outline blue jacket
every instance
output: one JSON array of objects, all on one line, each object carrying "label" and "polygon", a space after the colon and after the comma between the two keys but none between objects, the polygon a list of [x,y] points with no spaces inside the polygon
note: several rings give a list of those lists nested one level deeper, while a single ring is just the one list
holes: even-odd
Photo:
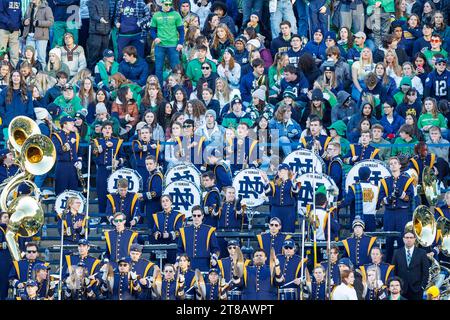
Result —
[{"label": "blue jacket", "polygon": [[55,21],[64,22],[71,16],[74,14],[74,10],[70,10],[69,7],[72,6],[80,6],[80,0],[52,0],[48,1],[50,7],[51,7]]},{"label": "blue jacket", "polygon": [[244,267],[243,284],[243,294],[244,300],[276,300],[275,276],[272,277],[269,265],[264,265],[262,266],[250,266]]},{"label": "blue jacket", "polygon": [[107,250],[106,255],[110,261],[117,262],[118,259],[129,256],[130,250],[131,245],[137,241],[138,233],[127,229],[123,230],[125,231],[120,232],[113,230],[104,231],[105,238],[107,246]]},{"label": "blue jacket", "polygon": [[72,255],[67,255],[65,256],[65,260],[63,266],[63,278],[69,276],[69,267],[76,267],[80,261],[84,263],[88,272],[89,275],[92,275],[98,272],[101,264],[100,260],[88,255],[84,258],[80,258],[80,256],[79,255],[71,254]]},{"label": "blue jacket", "polygon": [[232,186],[232,173],[230,167],[226,162],[222,161],[219,162],[213,166],[209,165],[207,165],[207,169],[206,171],[212,170],[214,172],[215,176],[215,180],[217,188],[220,190],[227,186]]},{"label": "blue jacket", "polygon": [[119,68],[119,72],[123,74],[129,80],[136,83],[140,86],[145,86],[148,75],[148,66],[146,62],[142,57],[138,57],[134,64],[129,63],[124,60],[120,63]]},{"label": "blue jacket", "polygon": [[114,213],[121,212],[125,214],[127,222],[127,226],[131,220],[138,220],[140,215],[139,210],[140,204],[138,201],[138,196],[136,193],[128,192],[123,199],[118,193],[112,194],[108,194],[107,197],[108,200],[107,205],[106,212],[110,220],[112,220]]},{"label": "blue jacket", "polygon": [[274,118],[270,120],[269,125],[269,129],[273,129],[278,130],[278,134],[280,138],[285,136],[289,138],[291,142],[299,140],[301,135],[302,130],[299,124],[293,119],[292,119],[286,123],[282,123]]},{"label": "blue jacket", "polygon": [[320,59],[323,61],[327,60],[326,59],[326,50],[327,48],[324,40],[319,43],[317,43],[314,41],[309,41],[305,46],[302,51],[302,53],[307,52],[311,54],[314,58]]},{"label": "blue jacket", "polygon": [[1,0],[0,7],[0,29],[7,30],[11,32],[19,30],[21,26],[21,0]]},{"label": "blue jacket", "polygon": [[219,212],[218,217],[219,219],[218,224],[218,228],[228,230],[232,229],[236,229],[240,230],[242,225],[242,213],[241,209],[242,209],[241,203],[239,200],[234,202],[224,202]]},{"label": "blue jacket", "polygon": [[[393,176],[381,179],[381,183],[380,190],[378,198],[378,203],[379,205],[382,201],[385,206],[386,210],[409,209],[411,205],[410,200],[414,195],[413,186],[413,182],[414,178],[410,177],[405,174],[401,174],[396,181]],[[392,195],[396,190],[394,189],[398,189],[400,196],[404,191],[407,196],[403,199],[397,198],[391,199]],[[383,202],[385,197],[388,203]]]},{"label": "blue jacket", "polygon": [[[53,143],[55,147],[57,156],[57,162],[69,162],[74,163],[81,159],[78,156],[79,139],[80,140],[78,133],[71,132],[67,134],[63,131],[58,132],[54,132],[51,137]],[[63,146],[67,143],[70,145],[71,149],[67,151],[63,151]],[[72,143],[72,139],[75,139],[75,142]]]},{"label": "blue jacket", "polygon": [[370,254],[371,249],[374,244],[376,240],[376,237],[367,236],[363,234],[361,238],[351,237],[342,241],[345,249],[346,255],[357,269],[360,266],[365,264],[370,263],[371,259]]},{"label": "blue jacket", "polygon": [[[273,236],[268,232],[257,235],[257,238],[259,247],[265,251],[267,257],[269,257],[271,248],[274,248],[275,252],[275,254],[282,254],[282,248],[284,241],[291,238],[291,235],[287,235],[283,233],[279,232],[276,236]],[[267,259],[265,264],[269,264],[269,259]]]},{"label": "blue jacket", "polygon": [[396,135],[400,127],[405,123],[405,119],[395,112],[393,117],[393,121],[391,124],[388,120],[385,114],[380,120],[380,124],[384,127],[384,130],[383,137],[386,138],[388,134],[392,134]]},{"label": "blue jacket", "polygon": [[297,79],[292,82],[288,82],[285,78],[282,79],[280,83],[280,93],[281,97],[282,95],[286,89],[286,88],[291,87],[296,95],[297,95],[296,101],[305,101],[305,102],[309,101],[307,94],[309,86],[309,84],[308,80],[302,72],[299,72]]},{"label": "blue jacket", "polygon": [[20,115],[29,117],[34,120],[35,119],[35,115],[31,93],[28,90],[27,95],[27,100],[23,102],[19,90],[14,90],[12,100],[9,104],[6,101],[7,93],[7,89],[0,92],[0,115],[3,127],[7,127],[13,118]]}]

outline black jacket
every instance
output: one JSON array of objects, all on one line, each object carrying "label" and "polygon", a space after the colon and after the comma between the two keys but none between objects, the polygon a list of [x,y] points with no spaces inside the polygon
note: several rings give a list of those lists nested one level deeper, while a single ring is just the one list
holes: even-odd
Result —
[{"label": "black jacket", "polygon": [[430,263],[425,250],[420,248],[415,247],[413,253],[409,267],[407,265],[405,247],[402,247],[394,252],[392,263],[395,267],[394,271],[396,276],[400,277],[403,281],[402,295],[406,296],[410,293],[419,293],[427,286]]},{"label": "black jacket", "polygon": [[[109,10],[110,12],[109,0],[98,0],[94,1],[89,1],[88,6],[90,18],[89,27],[89,34],[109,35],[111,28],[111,24],[109,20]],[[101,23],[100,20],[102,17],[110,23]]]}]

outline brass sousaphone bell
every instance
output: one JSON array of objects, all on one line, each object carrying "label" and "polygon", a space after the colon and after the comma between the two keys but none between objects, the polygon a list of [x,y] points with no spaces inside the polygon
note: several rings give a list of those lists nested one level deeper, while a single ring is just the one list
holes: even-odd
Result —
[{"label": "brass sousaphone bell", "polygon": [[442,216],[437,219],[437,229],[441,240],[440,249],[443,254],[448,257],[450,257],[450,220]]},{"label": "brass sousaphone bell", "polygon": [[[36,175],[41,175],[46,173],[51,170],[56,160],[56,151],[52,141],[46,136],[41,134],[37,125],[32,119],[22,116],[17,116],[11,122],[8,128],[9,142],[16,154],[16,161],[21,168],[16,175],[9,180],[0,193],[0,206],[1,210],[8,213],[10,217],[5,237],[12,257],[16,261],[20,260],[20,250],[15,236],[28,237],[35,235],[44,224],[44,211],[39,200],[40,193],[38,188],[31,179]],[[26,195],[22,195],[14,199],[8,205],[8,200],[10,193],[23,183],[28,184],[31,188],[31,192],[34,196]]]},{"label": "brass sousaphone bell", "polygon": [[425,166],[422,173],[422,189],[424,193],[429,205],[431,206],[435,206],[437,202],[438,198],[441,193],[439,188],[438,183],[439,182],[435,174],[433,169],[428,166]]},{"label": "brass sousaphone bell", "polygon": [[419,244],[424,247],[428,247],[432,245],[436,238],[437,231],[437,227],[436,220],[433,213],[429,209],[429,208],[423,205],[419,205],[415,210],[413,214],[412,226],[412,230],[416,237]]}]

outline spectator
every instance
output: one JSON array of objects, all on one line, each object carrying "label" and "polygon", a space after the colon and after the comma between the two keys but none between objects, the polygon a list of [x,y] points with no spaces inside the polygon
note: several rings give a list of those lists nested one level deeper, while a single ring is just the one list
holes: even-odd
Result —
[{"label": "spectator", "polygon": [[449,162],[449,150],[450,148],[447,146],[433,146],[429,144],[448,144],[449,144],[449,141],[443,138],[442,135],[441,128],[437,126],[432,126],[429,130],[429,136],[426,141],[426,143],[430,145],[429,146],[429,153],[435,154],[437,158],[441,158],[447,162],[447,165]]},{"label": "spectator", "polygon": [[222,60],[218,66],[217,69],[218,76],[227,79],[229,84],[232,89],[237,89],[239,85],[239,81],[241,76],[241,68],[239,64],[235,62],[234,57],[234,50],[231,48],[226,48],[223,53]]},{"label": "spectator", "polygon": [[395,110],[392,102],[384,102],[382,106],[383,106],[384,114],[379,123],[384,128],[384,132],[383,137],[389,140],[393,140],[395,138],[396,134],[405,121]]},{"label": "spectator", "polygon": [[273,118],[269,121],[269,129],[275,130],[278,137],[278,141],[274,140],[273,143],[277,145],[278,144],[280,145],[284,155],[285,156],[289,155],[292,151],[292,147],[291,144],[299,140],[302,130],[300,126],[292,117],[292,111],[290,106],[280,106],[275,113]]},{"label": "spectator", "polygon": [[245,104],[250,103],[251,99],[251,93],[259,87],[260,85],[265,84],[266,79],[265,75],[264,62],[262,59],[256,59],[252,62],[253,72],[241,77],[240,86],[240,90],[242,98]]},{"label": "spectator", "polygon": [[[280,23],[284,21],[288,21],[290,23],[289,27],[291,27],[295,30],[297,29],[297,25],[296,18],[293,11],[293,5],[287,0],[281,0],[279,1],[270,1],[269,5],[270,19],[270,25],[271,29],[272,39],[276,38],[280,32],[281,27]],[[252,11],[255,13],[256,15],[256,11]]]},{"label": "spectator", "polygon": [[174,11],[171,7],[172,5],[172,0],[163,0],[163,6],[161,11],[155,13],[152,18],[150,31],[155,44],[155,71],[161,86],[163,83],[163,77],[162,75],[164,62],[166,55],[169,59],[170,67],[173,69],[179,62],[179,52],[182,50],[184,41],[184,29],[182,19],[179,13]]},{"label": "spectator", "polygon": [[232,35],[236,34],[236,27],[233,18],[227,14],[228,9],[226,4],[220,1],[216,1],[212,4],[211,8],[211,12],[212,12],[218,16],[220,24],[225,24],[228,28]]},{"label": "spectator", "polygon": [[440,57],[436,56],[435,66],[436,66],[434,70],[430,72],[428,76],[425,81],[425,86],[424,97],[433,97],[439,101],[444,99],[448,101],[450,100],[450,72],[447,68],[447,59]]},{"label": "spectator", "polygon": [[372,140],[370,144],[378,149],[379,149],[378,157],[379,155],[380,160],[385,161],[389,159],[391,153],[390,146],[377,146],[380,144],[390,144],[391,142],[383,138],[384,132],[384,127],[380,124],[374,124],[371,129],[372,135]]},{"label": "spectator", "polygon": [[216,72],[212,72],[212,68],[210,64],[208,62],[204,62],[202,65],[202,76],[198,81],[196,90],[197,92],[197,97],[201,99],[201,94],[204,89],[208,88],[212,90],[214,95],[215,87],[215,83],[218,77],[218,75]]},{"label": "spectator", "polygon": [[49,29],[53,26],[54,22],[53,12],[45,0],[33,0],[27,8],[23,22],[24,28],[22,36],[26,41],[27,46],[32,46],[37,52],[37,58],[42,67],[46,65],[46,55],[47,44],[49,40]]},{"label": "spectator", "polygon": [[438,109],[436,100],[434,98],[426,97],[423,104],[422,113],[418,120],[418,128],[423,131],[423,132],[427,137],[432,126],[438,126],[442,130],[447,128],[447,122],[445,118],[442,114]]},{"label": "spectator", "polygon": [[[87,40],[87,61],[89,69],[93,70],[97,63],[100,59],[103,52],[103,58],[105,58],[105,53],[108,48],[109,38],[111,30],[111,23],[109,19],[110,5],[110,0],[99,0],[97,1],[88,1],[89,23],[89,36]],[[112,57],[114,57],[113,53]]]},{"label": "spectator", "polygon": [[[392,147],[391,152],[391,156],[396,156],[401,154],[407,157],[411,157],[414,156],[414,147],[418,142],[417,136],[414,136],[414,130],[413,126],[408,124],[403,124],[400,128],[398,132],[399,136],[395,140]],[[404,146],[395,146],[399,144]]]},{"label": "spectator", "polygon": [[225,115],[222,123],[223,127],[236,129],[240,123],[246,123],[250,128],[253,124],[253,121],[251,120],[250,115],[243,111],[243,109],[242,100],[237,97],[230,102],[231,108],[231,112]]},{"label": "spectator", "polygon": [[123,49],[123,61],[120,63],[118,71],[126,77],[126,78],[140,86],[144,86],[146,82],[148,75],[148,66],[144,59],[138,55],[136,48],[132,46],[128,46]]},{"label": "spectator", "polygon": [[69,76],[72,77],[76,75],[79,72],[87,67],[86,57],[85,56],[83,47],[79,46],[74,43],[74,38],[72,34],[68,32],[64,34],[64,39],[65,45],[61,49],[61,62],[67,65],[69,69]]},{"label": "spectator", "polygon": [[78,38],[78,26],[80,22],[78,17],[74,17],[74,12],[77,16],[79,13],[80,0],[50,0],[49,4],[52,9],[54,18],[53,33],[53,40],[50,48],[54,48],[57,46],[62,46],[64,40],[64,35],[68,32],[72,34],[74,39],[74,43],[79,43]]},{"label": "spectator", "polygon": [[21,25],[21,5],[20,1],[14,0],[2,0],[1,4],[0,13],[0,48],[4,50],[9,49],[9,57],[13,66],[17,67],[17,64],[19,60],[19,36]]},{"label": "spectator", "polygon": [[332,109],[331,115],[331,119],[332,123],[336,122],[338,120],[342,120],[346,125],[357,110],[356,105],[354,101],[349,93],[343,90],[342,90],[337,93],[337,103]]},{"label": "spectator", "polygon": [[361,52],[361,59],[353,63],[351,68],[353,85],[352,88],[352,97],[355,101],[359,101],[362,93],[366,88],[364,81],[365,77],[371,72],[374,71],[375,66],[372,59],[372,53],[370,49],[366,47]]},{"label": "spectator", "polygon": [[194,87],[196,87],[198,81],[202,76],[202,65],[205,61],[211,66],[212,72],[216,72],[217,70],[216,64],[213,61],[206,58],[208,48],[204,45],[200,45],[196,47],[197,57],[188,62],[186,73],[187,77],[191,80]]},{"label": "spectator", "polygon": [[61,61],[61,49],[59,48],[53,48],[49,53],[49,57],[48,62],[44,70],[49,76],[56,78],[57,73],[61,71],[68,75],[69,77],[70,71],[67,65]]},{"label": "spectator", "polygon": [[275,37],[272,38],[271,45],[270,49],[273,56],[278,53],[287,52],[291,47],[291,43],[292,37],[293,35],[291,30],[292,26],[290,22],[288,21],[282,21],[279,26],[280,32],[280,34]]},{"label": "spectator", "polygon": [[62,87],[62,95],[61,95],[55,99],[54,103],[61,108],[61,113],[58,119],[64,116],[68,116],[72,118],[76,115],[75,114],[83,109],[83,107],[81,103],[81,99],[76,95],[75,95],[73,86],[67,83],[63,89]]}]

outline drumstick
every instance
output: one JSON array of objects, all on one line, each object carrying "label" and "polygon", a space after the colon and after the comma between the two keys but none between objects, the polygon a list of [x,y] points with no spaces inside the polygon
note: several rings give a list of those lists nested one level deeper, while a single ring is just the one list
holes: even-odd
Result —
[{"label": "drumstick", "polygon": [[297,278],[293,280],[288,283],[285,284],[280,287],[281,288],[283,288],[295,282],[296,279],[299,279]]}]

